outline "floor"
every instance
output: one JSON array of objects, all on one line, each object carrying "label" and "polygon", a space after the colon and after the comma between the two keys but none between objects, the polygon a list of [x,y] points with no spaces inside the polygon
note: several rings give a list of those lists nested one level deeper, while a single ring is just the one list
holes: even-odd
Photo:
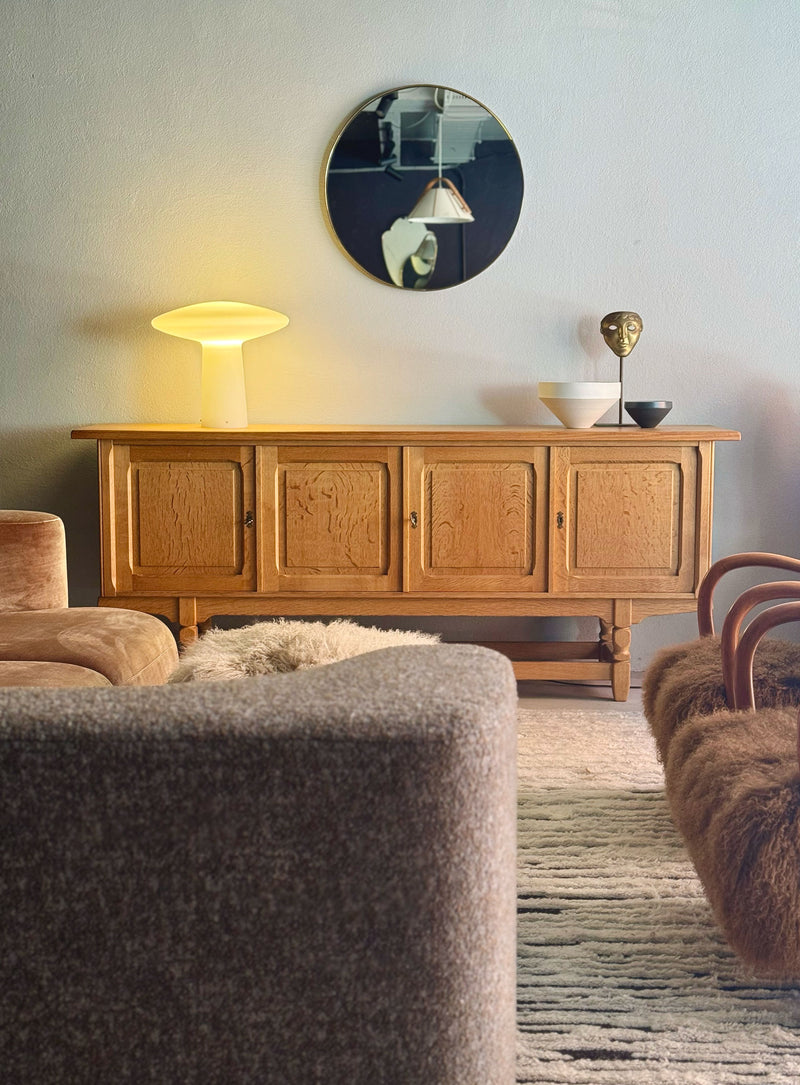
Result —
[{"label": "floor", "polygon": [[641,711],[641,674],[633,674],[631,681],[631,687],[628,699],[624,702],[618,702],[613,699],[609,682],[555,682],[519,681],[518,690],[521,706],[527,705],[531,707],[586,708],[589,703],[598,711],[609,710],[622,710]]}]

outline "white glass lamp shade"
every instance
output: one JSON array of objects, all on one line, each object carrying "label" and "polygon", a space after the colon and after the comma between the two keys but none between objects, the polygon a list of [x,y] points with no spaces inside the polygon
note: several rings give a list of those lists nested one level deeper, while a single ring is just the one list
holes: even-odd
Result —
[{"label": "white glass lamp shade", "polygon": [[409,221],[430,224],[444,224],[474,222],[474,217],[467,203],[449,179],[442,177],[437,177],[428,183],[413,209],[408,216]]},{"label": "white glass lamp shade", "polygon": [[239,302],[215,301],[186,306],[160,315],[152,320],[152,326],[162,332],[202,343],[201,425],[210,428],[245,428],[248,424],[243,362],[241,346],[243,342],[280,330],[288,324],[288,317],[270,309]]}]

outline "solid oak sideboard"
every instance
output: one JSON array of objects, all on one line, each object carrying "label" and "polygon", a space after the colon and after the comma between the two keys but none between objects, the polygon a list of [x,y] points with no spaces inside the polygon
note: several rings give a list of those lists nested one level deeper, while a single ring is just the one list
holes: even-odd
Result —
[{"label": "solid oak sideboard", "polygon": [[208,429],[196,425],[110,424],[75,428],[72,437],[98,441],[102,572],[100,604],[142,610],[179,624],[181,643],[191,643],[216,615],[594,616],[600,620],[597,641],[492,645],[512,657],[517,678],[610,679],[615,699],[626,700],[630,682],[630,626],[647,616],[695,610],[698,585],[710,563],[714,442],[740,439],[738,432],[706,426],[598,426],[579,431],[562,427],[257,425],[235,430]]}]

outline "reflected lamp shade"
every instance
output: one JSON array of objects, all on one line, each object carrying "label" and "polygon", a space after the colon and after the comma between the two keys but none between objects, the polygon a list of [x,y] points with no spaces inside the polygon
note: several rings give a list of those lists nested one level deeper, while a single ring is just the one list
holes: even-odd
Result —
[{"label": "reflected lamp shade", "polygon": [[154,328],[167,334],[199,342],[202,348],[201,425],[210,428],[245,428],[248,424],[242,348],[242,342],[258,338],[283,328],[290,322],[285,315],[269,309],[244,303],[225,301],[215,301],[189,305],[157,316],[151,323]]},{"label": "reflected lamp shade", "polygon": [[474,216],[463,197],[453,183],[447,178],[439,176],[428,183],[408,217],[410,222],[422,222],[426,224],[441,224],[474,222]]}]

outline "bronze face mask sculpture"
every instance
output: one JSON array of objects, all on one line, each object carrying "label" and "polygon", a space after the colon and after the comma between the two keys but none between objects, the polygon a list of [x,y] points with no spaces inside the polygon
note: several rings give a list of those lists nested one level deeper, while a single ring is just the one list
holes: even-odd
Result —
[{"label": "bronze face mask sculpture", "polygon": [[600,325],[602,334],[609,348],[620,358],[625,357],[632,351],[638,340],[643,327],[642,318],[636,312],[618,311],[609,314],[603,318]]},{"label": "bronze face mask sculpture", "polygon": [[608,346],[620,358],[619,367],[620,393],[618,424],[622,426],[623,396],[622,392],[623,372],[623,358],[630,354],[639,339],[643,326],[642,318],[637,313],[628,311],[618,311],[607,314],[601,321],[600,328],[604,339]]}]

